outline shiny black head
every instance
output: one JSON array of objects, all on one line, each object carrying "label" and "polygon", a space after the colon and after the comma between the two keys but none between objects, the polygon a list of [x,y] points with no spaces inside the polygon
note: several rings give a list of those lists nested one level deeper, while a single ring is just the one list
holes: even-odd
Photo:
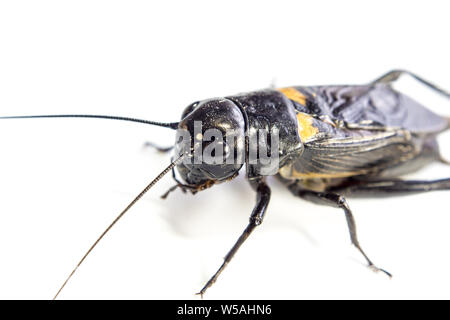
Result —
[{"label": "shiny black head", "polygon": [[175,150],[176,154],[187,154],[183,162],[176,167],[181,177],[187,184],[196,186],[223,181],[229,179],[237,173],[243,165],[245,152],[245,119],[240,109],[230,100],[222,98],[199,101],[188,106],[184,111],[177,130]]}]

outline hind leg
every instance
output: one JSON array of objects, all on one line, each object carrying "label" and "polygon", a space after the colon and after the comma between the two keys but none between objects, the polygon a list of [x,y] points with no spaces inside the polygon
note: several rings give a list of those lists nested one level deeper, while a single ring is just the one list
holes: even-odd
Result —
[{"label": "hind leg", "polygon": [[344,197],[338,193],[330,192],[318,192],[306,190],[302,189],[297,182],[288,186],[291,192],[295,195],[315,203],[331,206],[342,209],[344,211],[349,231],[351,242],[365,258],[368,264],[369,268],[375,271],[382,271],[390,277],[393,275],[383,269],[376,267],[375,265],[367,255],[362,248],[359,242],[356,229],[356,224],[351,210]]},{"label": "hind leg", "polygon": [[408,180],[392,179],[360,181],[356,180],[349,181],[347,185],[336,186],[329,189],[331,192],[335,192],[352,196],[362,196],[366,197],[371,196],[376,196],[380,197],[405,195],[424,192],[443,190],[450,190],[450,178],[445,179],[431,180]]},{"label": "hind leg", "polygon": [[431,180],[402,180],[396,179],[374,180],[349,180],[339,186],[329,187],[325,192],[317,192],[303,189],[299,183],[294,183],[287,186],[294,195],[295,195],[319,204],[329,205],[343,209],[345,213],[352,243],[358,249],[368,262],[368,265],[376,271],[381,270],[390,276],[390,274],[384,270],[376,267],[364,251],[360,245],[357,236],[355,220],[351,211],[343,195],[370,197],[383,197],[405,195],[433,191],[446,190],[450,190],[450,178],[445,179]]},{"label": "hind leg", "polygon": [[405,70],[392,70],[372,82],[373,83],[390,83],[394,82],[399,79],[402,75],[408,75],[429,88],[444,96],[448,98],[450,98],[450,93],[445,90],[440,88],[426,80],[415,74],[409,71]]}]

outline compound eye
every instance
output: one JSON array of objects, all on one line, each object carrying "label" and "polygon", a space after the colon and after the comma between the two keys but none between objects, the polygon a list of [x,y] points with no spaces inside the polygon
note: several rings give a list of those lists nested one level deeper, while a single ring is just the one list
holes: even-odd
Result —
[{"label": "compound eye", "polygon": [[210,138],[212,139],[207,139],[207,141],[203,141],[202,147],[203,155],[203,162],[207,164],[223,164],[223,160],[225,159],[223,156],[224,153],[223,142],[219,140],[216,140],[214,136]]},{"label": "compound eye", "polygon": [[231,154],[231,149],[227,142],[223,142],[223,155],[224,159],[227,159]]},{"label": "compound eye", "polygon": [[217,158],[217,161],[221,161],[222,159],[222,163],[225,163],[226,160],[229,156],[231,152],[231,150],[228,144],[224,141],[219,141],[216,143],[217,149],[218,151],[219,149],[219,154],[215,155],[217,154],[213,155]]}]

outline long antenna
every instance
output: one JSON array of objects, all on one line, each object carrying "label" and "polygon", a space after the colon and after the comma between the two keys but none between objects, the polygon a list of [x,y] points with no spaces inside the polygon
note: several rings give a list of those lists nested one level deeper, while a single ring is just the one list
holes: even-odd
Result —
[{"label": "long antenna", "polygon": [[104,231],[87,251],[79,262],[66,279],[62,285],[57,292],[53,299],[55,300],[73,275],[90,253],[107,233],[124,215],[132,206],[142,198],[144,194],[148,192],[160,179],[170,171],[178,164],[179,164],[185,156],[184,154],[174,161],[165,169],[151,182],[136,196],[134,200],[130,202],[128,206],[122,211]]},{"label": "long antenna", "polygon": [[177,129],[178,125],[178,122],[170,123],[165,123],[152,121],[141,119],[126,117],[115,116],[99,115],[74,114],[73,114],[63,114],[59,115],[36,115],[14,116],[4,116],[0,117],[0,119],[20,119],[43,118],[95,118],[100,119],[117,120],[134,122],[153,125],[170,128],[173,129]]}]

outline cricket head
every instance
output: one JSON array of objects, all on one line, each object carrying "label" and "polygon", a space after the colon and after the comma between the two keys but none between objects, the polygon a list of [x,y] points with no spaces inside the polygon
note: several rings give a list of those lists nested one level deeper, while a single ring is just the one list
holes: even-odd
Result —
[{"label": "cricket head", "polygon": [[207,183],[215,183],[229,179],[236,175],[243,165],[245,157],[245,141],[246,125],[244,117],[239,107],[229,99],[223,98],[218,98],[196,102],[188,106],[183,113],[177,129],[175,149],[176,155],[185,155],[184,159],[176,168],[182,179],[189,185],[198,186]]}]

